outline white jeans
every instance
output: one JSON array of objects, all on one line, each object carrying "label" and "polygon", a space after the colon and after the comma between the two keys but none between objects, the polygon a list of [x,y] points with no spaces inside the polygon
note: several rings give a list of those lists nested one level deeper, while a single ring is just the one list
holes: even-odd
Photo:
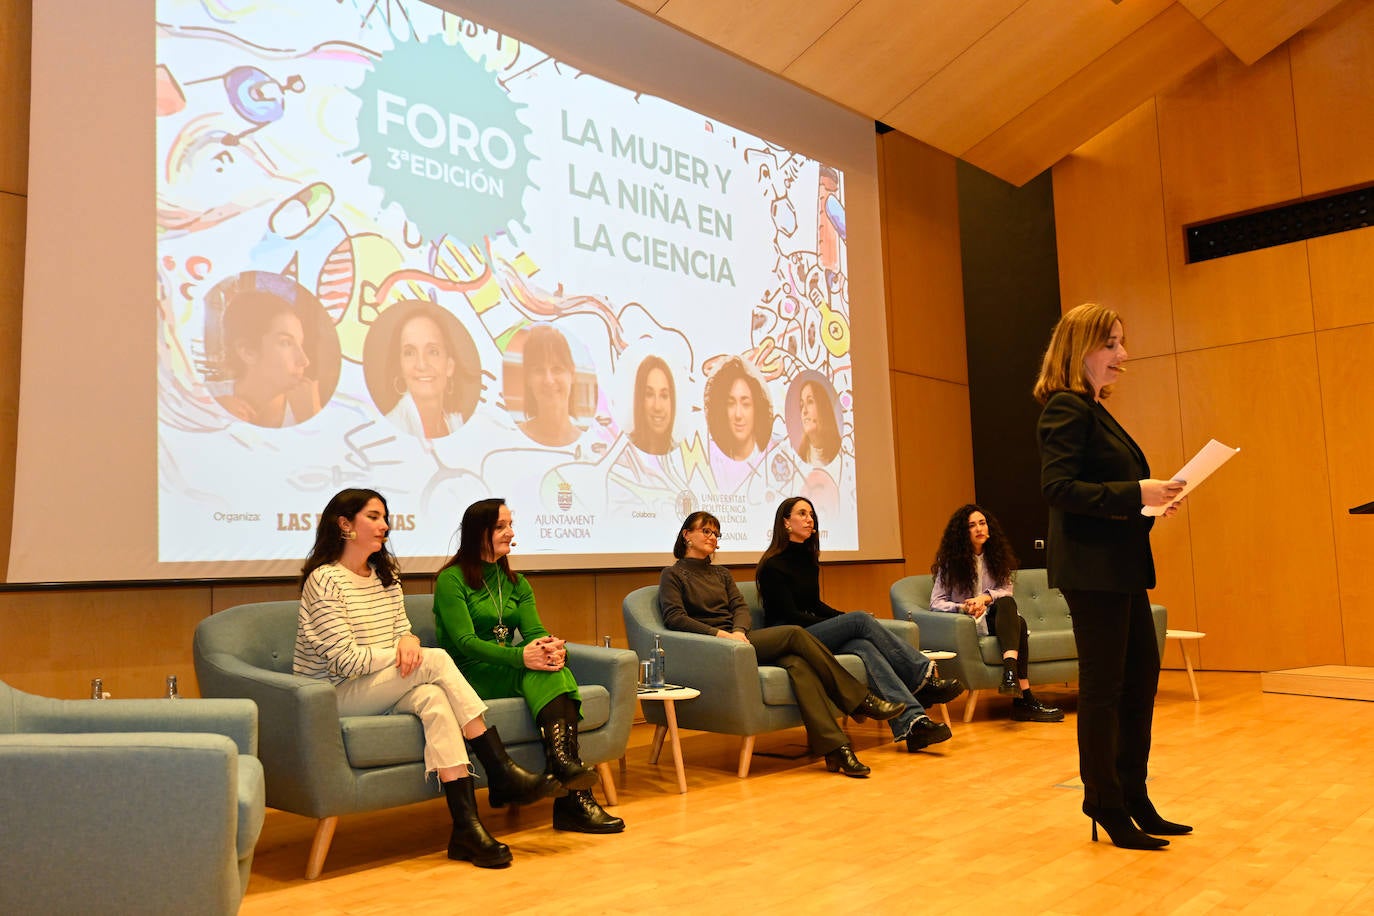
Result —
[{"label": "white jeans", "polygon": [[420,718],[425,738],[425,762],[427,774],[441,768],[460,766],[470,769],[469,757],[462,733],[462,726],[483,714],[488,707],[466,681],[447,652],[436,648],[423,648],[421,663],[409,677],[403,677],[394,663],[380,671],[350,679],[336,685],[340,716],[411,713]]}]

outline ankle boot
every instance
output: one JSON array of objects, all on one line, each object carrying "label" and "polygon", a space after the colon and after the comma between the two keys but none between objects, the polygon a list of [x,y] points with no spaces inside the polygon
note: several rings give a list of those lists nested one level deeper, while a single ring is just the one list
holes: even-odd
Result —
[{"label": "ankle boot", "polygon": [[1113,844],[1120,848],[1147,850],[1160,849],[1169,845],[1169,841],[1148,835],[1138,830],[1124,808],[1105,808],[1091,805],[1085,801],[1082,805],[1083,813],[1092,819],[1092,842],[1098,842],[1097,828],[1099,823],[1107,833]]},{"label": "ankle boot", "polygon": [[541,728],[546,756],[546,769],[559,784],[570,790],[591,789],[598,781],[597,773],[583,764],[578,756],[577,733],[575,721],[559,719],[543,724]]},{"label": "ankle boot", "polygon": [[844,745],[824,755],[826,767],[829,772],[840,772],[847,776],[857,778],[865,778],[871,773],[871,769],[860,762],[854,754],[851,745]]},{"label": "ankle boot", "polygon": [[622,832],[625,826],[624,821],[607,813],[599,804],[590,790],[573,790],[567,795],[555,800],[553,804],[553,826],[555,830],[595,834],[605,834]]},{"label": "ankle boot", "polygon": [[1147,795],[1142,795],[1138,797],[1125,799],[1125,810],[1137,824],[1142,832],[1158,836],[1186,835],[1192,832],[1192,826],[1166,820],[1160,816]]},{"label": "ankle boot", "polygon": [[470,860],[474,865],[484,868],[500,868],[508,866],[513,858],[510,849],[504,844],[497,841],[487,832],[478,815],[472,777],[465,777],[442,784],[453,823],[453,827],[448,846],[448,857],[457,860]]},{"label": "ankle boot", "polygon": [[483,767],[487,778],[489,792],[488,801],[494,809],[510,804],[523,805],[556,794],[559,787],[547,774],[530,772],[517,764],[510,758],[495,727],[489,725],[483,734],[474,739],[467,740]]},{"label": "ankle boot", "polygon": [[906,708],[905,704],[890,702],[870,692],[865,698],[855,709],[850,712],[850,717],[857,722],[863,722],[870,718],[880,721],[891,719],[901,714]]}]

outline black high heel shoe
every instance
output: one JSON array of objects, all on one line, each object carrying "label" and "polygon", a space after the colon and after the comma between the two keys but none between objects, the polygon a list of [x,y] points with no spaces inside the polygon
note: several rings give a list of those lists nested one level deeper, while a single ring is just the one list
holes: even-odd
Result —
[{"label": "black high heel shoe", "polygon": [[1150,836],[1138,830],[1124,808],[1100,808],[1084,802],[1082,806],[1083,813],[1092,820],[1092,842],[1098,842],[1097,827],[1101,825],[1115,846],[1128,849],[1155,850],[1169,845],[1169,841],[1161,838]]},{"label": "black high heel shoe", "polygon": [[1126,799],[1125,804],[1126,811],[1144,833],[1160,836],[1186,835],[1192,832],[1192,826],[1166,820],[1160,816],[1147,796],[1134,799]]},{"label": "black high heel shoe", "polygon": [[865,778],[871,773],[871,769],[860,762],[854,754],[850,745],[843,745],[827,753],[824,758],[827,770],[831,772],[841,772],[847,776],[857,778]]}]

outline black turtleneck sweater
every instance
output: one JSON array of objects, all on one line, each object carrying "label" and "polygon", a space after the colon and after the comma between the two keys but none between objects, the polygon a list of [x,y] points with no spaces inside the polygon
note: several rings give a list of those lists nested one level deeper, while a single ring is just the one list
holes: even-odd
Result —
[{"label": "black turtleneck sweater", "polygon": [[790,541],[785,548],[762,564],[757,573],[757,584],[767,626],[794,625],[805,627],[836,616],[842,613],[826,604],[820,599],[819,578],[819,564],[809,545]]}]

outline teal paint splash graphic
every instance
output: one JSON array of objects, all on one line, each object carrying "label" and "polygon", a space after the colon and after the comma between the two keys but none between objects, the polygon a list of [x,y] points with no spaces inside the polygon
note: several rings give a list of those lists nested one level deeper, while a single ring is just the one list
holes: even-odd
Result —
[{"label": "teal paint splash graphic", "polygon": [[460,48],[436,40],[401,43],[377,62],[357,91],[361,104],[358,125],[359,151],[369,156],[372,183],[384,191],[386,201],[399,203],[409,219],[429,239],[449,234],[471,242],[505,229],[511,221],[522,222],[524,191],[530,186],[529,167],[532,157],[526,144],[531,131],[518,118],[518,109],[490,71]]}]

